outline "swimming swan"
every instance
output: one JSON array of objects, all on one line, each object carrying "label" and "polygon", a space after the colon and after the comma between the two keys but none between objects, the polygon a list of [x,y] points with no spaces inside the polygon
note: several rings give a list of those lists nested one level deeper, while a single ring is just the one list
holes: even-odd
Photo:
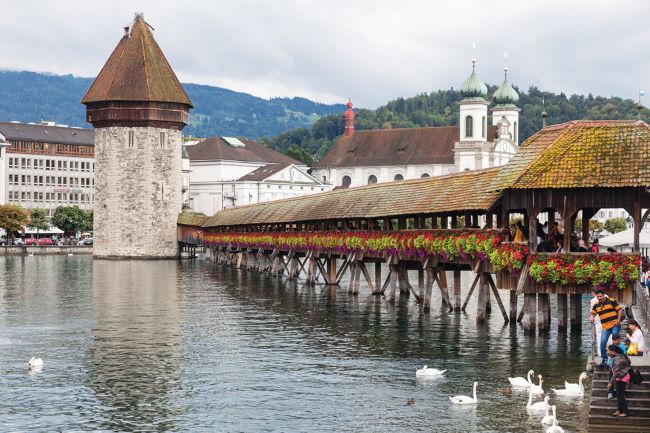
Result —
[{"label": "swimming swan", "polygon": [[508,377],[509,382],[512,386],[526,388],[530,387],[532,383],[531,376],[535,374],[533,370],[529,370],[527,374],[527,378],[520,377],[516,377],[512,378]]},{"label": "swimming swan", "polygon": [[559,426],[557,422],[557,418],[555,417],[556,413],[556,408],[554,404],[553,409],[553,417],[554,415],[553,425],[545,432],[548,433],[563,433],[566,431],[561,427]]},{"label": "swimming swan", "polygon": [[461,405],[476,404],[478,403],[476,391],[477,391],[478,382],[474,382],[473,387],[473,398],[472,398],[468,396],[462,395],[451,397],[449,397],[452,403]]},{"label": "swimming swan", "polygon": [[[555,414],[551,415],[548,406],[545,410],[545,415],[542,419],[541,423],[543,424],[541,425],[552,425],[554,420],[555,420]],[[551,406],[551,408],[555,408],[555,406]]]},{"label": "swimming swan", "polygon": [[547,395],[544,399],[544,401],[532,403],[533,395],[532,387],[529,390],[529,398],[526,407],[527,410],[533,412],[540,412],[544,411],[548,408],[551,406],[548,404],[549,398]]},{"label": "swimming swan", "polygon": [[426,365],[421,369],[416,370],[416,377],[430,377],[443,375],[447,370],[441,370],[434,368],[428,368]]},{"label": "swimming swan", "polygon": [[538,384],[535,384],[531,383],[531,387],[530,388],[535,395],[543,395],[544,391],[542,387],[543,381],[542,375],[538,375]]},{"label": "swimming swan", "polygon": [[551,389],[555,394],[559,396],[576,397],[584,397],[584,389],[583,380],[588,377],[586,373],[582,373],[579,377],[579,384],[572,384],[565,381],[565,389]]},{"label": "swimming swan", "polygon": [[33,371],[39,371],[41,370],[43,366],[43,362],[41,358],[37,358],[33,357],[29,360],[28,365],[28,370]]}]

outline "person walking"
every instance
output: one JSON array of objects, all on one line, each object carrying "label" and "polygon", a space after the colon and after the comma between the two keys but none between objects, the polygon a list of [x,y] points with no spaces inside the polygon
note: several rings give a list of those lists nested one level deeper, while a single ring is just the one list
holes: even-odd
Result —
[{"label": "person walking", "polygon": [[606,297],[603,291],[599,289],[595,291],[598,302],[592,307],[590,321],[593,324],[597,315],[599,319],[602,327],[600,343],[601,363],[601,367],[607,368],[607,343],[611,334],[620,334],[620,325],[623,315],[623,310],[615,299]]},{"label": "person walking", "polygon": [[617,411],[612,414],[613,416],[624,417],[630,416],[627,403],[625,396],[626,385],[630,380],[629,368],[630,370],[630,361],[618,346],[611,344],[607,349],[607,354],[613,358],[611,370],[612,374],[608,386],[609,391],[615,390],[617,399]]}]

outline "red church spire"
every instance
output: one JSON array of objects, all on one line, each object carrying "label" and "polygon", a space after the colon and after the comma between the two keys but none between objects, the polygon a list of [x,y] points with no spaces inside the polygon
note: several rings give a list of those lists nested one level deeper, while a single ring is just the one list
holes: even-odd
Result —
[{"label": "red church spire", "polygon": [[344,136],[352,136],[354,132],[354,120],[355,114],[352,108],[353,105],[350,99],[346,105],[347,109],[344,115],[345,119],[345,125]]}]

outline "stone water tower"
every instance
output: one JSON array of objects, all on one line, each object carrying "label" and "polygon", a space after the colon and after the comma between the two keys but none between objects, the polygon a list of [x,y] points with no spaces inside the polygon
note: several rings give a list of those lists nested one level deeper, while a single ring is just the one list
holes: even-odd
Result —
[{"label": "stone water tower", "polygon": [[95,192],[94,225],[94,256],[100,258],[173,258],[177,256],[177,218],[182,206],[181,175],[182,129],[189,121],[189,110],[192,104],[152,35],[152,30],[141,14],[137,14],[131,28],[125,28],[125,33],[81,102],[87,107],[87,120],[95,127]]}]

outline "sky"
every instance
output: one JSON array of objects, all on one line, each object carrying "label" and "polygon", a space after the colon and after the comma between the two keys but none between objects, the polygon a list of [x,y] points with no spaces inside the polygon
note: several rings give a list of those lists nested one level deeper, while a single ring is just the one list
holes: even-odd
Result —
[{"label": "sky", "polygon": [[641,88],[650,91],[650,1],[524,1],[296,0],[124,1],[61,0],[57,1],[4,1],[1,8],[0,69],[37,71],[91,77],[97,74],[137,12],[144,12],[145,20],[155,29],[154,36],[182,82],[214,85],[263,97],[300,96],[325,103],[346,102],[349,96],[358,107],[374,108],[396,98],[460,86],[471,71],[471,59],[476,56],[478,77],[491,85],[502,82],[506,51],[510,81],[523,90],[535,86],[546,91],[636,98]]}]

